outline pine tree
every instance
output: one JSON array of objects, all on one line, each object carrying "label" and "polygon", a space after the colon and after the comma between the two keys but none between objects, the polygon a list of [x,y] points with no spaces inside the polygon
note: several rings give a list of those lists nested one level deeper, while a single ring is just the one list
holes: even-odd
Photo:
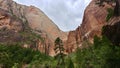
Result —
[{"label": "pine tree", "polygon": [[55,59],[59,60],[58,61],[57,66],[56,68],[65,68],[65,64],[64,59],[65,54],[63,53],[64,51],[63,43],[61,39],[58,37],[55,41],[55,48],[54,49],[56,54]]}]

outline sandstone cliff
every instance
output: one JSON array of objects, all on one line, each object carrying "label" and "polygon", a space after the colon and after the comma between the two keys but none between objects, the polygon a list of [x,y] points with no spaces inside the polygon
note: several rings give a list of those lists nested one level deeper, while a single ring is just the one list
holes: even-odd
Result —
[{"label": "sandstone cliff", "polygon": [[14,17],[10,14],[9,13],[9,12],[4,10],[0,8],[0,29],[4,29],[2,28],[7,29],[9,29],[18,31],[22,30],[23,26],[22,28],[22,21]]},{"label": "sandstone cliff", "polygon": [[[91,2],[86,9],[84,13],[84,17],[81,25],[74,31],[70,31],[68,37],[68,39],[66,43],[66,49],[68,53],[69,53],[75,50],[74,48],[78,47],[76,46],[81,47],[83,42],[86,40],[91,42],[92,44],[93,40],[93,37],[96,35],[100,36],[101,34],[101,32],[102,26],[106,24],[107,9],[107,8],[111,7],[111,6],[105,3],[105,4],[104,6],[100,6],[96,4],[96,0],[92,0]],[[67,47],[68,46],[70,47]]]},{"label": "sandstone cliff", "polygon": [[[7,33],[14,32],[11,34],[15,35],[12,37],[11,35],[11,37],[9,36],[12,40],[13,38],[13,37],[16,38],[16,35],[22,39],[18,41],[27,41],[27,37],[32,35],[33,37],[34,35],[34,33],[40,35],[44,41],[44,42],[40,40],[35,40],[34,44],[35,43],[36,43],[35,45],[29,46],[28,44],[24,44],[24,47],[35,47],[40,50],[40,51],[45,52],[46,48],[48,53],[49,52],[50,55],[54,55],[54,49],[53,51],[54,45],[54,40],[58,37],[60,37],[63,41],[66,40],[67,40],[67,33],[64,32],[59,29],[45,14],[39,9],[33,6],[27,6],[19,4],[18,4],[15,2],[11,0],[0,0],[0,29],[6,28],[8,29]],[[21,34],[19,34],[19,31],[29,31],[26,33],[23,34],[27,34],[21,37]],[[5,33],[1,32],[2,33],[6,35],[6,31],[6,30],[4,31]],[[2,37],[0,37],[1,38],[0,40],[3,41]],[[9,38],[8,40],[10,43],[9,39],[10,40]],[[33,34],[30,33],[32,32]],[[14,39],[13,42],[15,41]],[[7,37],[5,38],[7,39]],[[26,36],[27,35],[29,36]],[[37,45],[37,48],[36,46]]]},{"label": "sandstone cliff", "polygon": [[9,12],[4,10],[0,8],[0,43],[5,43],[3,42],[7,43],[15,41],[16,42],[20,41],[21,39],[17,32],[22,31],[23,30],[22,21],[12,16]]},{"label": "sandstone cliff", "polygon": [[60,37],[64,40],[68,39],[67,38],[67,33],[61,31],[48,17],[39,9],[33,6],[28,6],[17,4],[18,3],[11,1],[13,0],[0,0],[0,5],[1,3],[0,8],[1,8],[8,11],[12,14],[24,21],[25,21],[25,18],[27,20],[30,27],[35,30],[39,32],[43,32],[47,34],[46,35],[50,38],[48,39],[52,39],[50,40],[53,41],[58,37]]},{"label": "sandstone cliff", "polygon": [[[67,33],[61,31],[46,15],[39,9],[33,6],[28,6],[17,4],[18,3],[11,1],[13,0],[0,0],[0,29],[5,30],[6,28],[10,30],[4,33],[1,32],[0,34],[5,35],[4,40],[3,39],[2,40],[3,36],[0,37],[0,41],[4,41],[9,37],[6,37],[6,34],[10,33],[14,35],[13,37],[9,36],[12,39],[8,39],[8,43],[9,42],[10,42],[9,40],[13,40],[13,41],[17,40],[22,42],[27,40],[29,39],[25,39],[29,36],[28,33],[31,37],[31,32],[26,33],[27,36],[22,36],[17,32],[27,30],[30,28],[30,32],[31,31],[36,34],[40,35],[44,41],[44,42],[39,39],[35,40],[32,39],[32,43],[33,42],[36,44],[31,44],[31,46],[27,45],[29,44],[24,44],[24,47],[31,47],[39,50],[48,54],[53,55],[55,54],[53,49],[54,47],[54,40],[58,37],[59,37],[64,41],[65,45],[66,53],[70,53],[74,51],[77,47],[81,47],[82,46],[84,41],[88,41],[92,43],[93,41],[93,37],[96,35],[100,36],[101,34],[101,30],[102,26],[106,24],[107,8],[111,7],[111,6],[105,3],[105,5],[104,6],[100,6],[96,4],[96,0],[92,0],[91,2],[86,9],[84,13],[84,17],[82,23],[76,30],[72,31],[71,30],[67,36]],[[114,18],[110,20],[110,25],[112,21],[116,21],[120,19],[118,18]],[[34,35],[33,33],[32,36]],[[27,29],[26,27],[27,25]],[[36,39],[35,37],[34,39]]]}]

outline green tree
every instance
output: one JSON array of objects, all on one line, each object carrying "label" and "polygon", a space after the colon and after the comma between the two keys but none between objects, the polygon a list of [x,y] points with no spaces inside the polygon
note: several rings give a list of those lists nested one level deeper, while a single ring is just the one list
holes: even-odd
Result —
[{"label": "green tree", "polygon": [[105,37],[104,36],[101,38],[100,38],[96,36],[94,38],[94,42],[93,46],[90,46],[86,48],[80,49],[78,48],[76,52],[76,56],[77,68],[119,68],[120,66],[120,62],[119,64],[120,58],[120,47],[118,46],[112,45],[110,41]]},{"label": "green tree", "polygon": [[71,58],[69,56],[68,67],[66,68],[74,68],[74,64]]},{"label": "green tree", "polygon": [[57,66],[56,68],[65,68],[64,55],[65,57],[64,50],[63,43],[61,39],[58,37],[55,41],[55,48],[54,49],[56,54],[55,59],[59,60],[58,61]]},{"label": "green tree", "polygon": [[[0,43],[0,66],[3,68],[20,68],[23,66],[21,65],[27,64],[31,64],[37,61],[40,65],[40,63],[43,64],[43,62],[48,61],[52,58],[51,57],[47,55],[43,54],[38,51],[33,50],[29,48],[22,48],[21,46],[17,45],[4,45],[6,44],[2,45]],[[35,65],[36,64],[37,66],[37,63],[33,64]]]}]

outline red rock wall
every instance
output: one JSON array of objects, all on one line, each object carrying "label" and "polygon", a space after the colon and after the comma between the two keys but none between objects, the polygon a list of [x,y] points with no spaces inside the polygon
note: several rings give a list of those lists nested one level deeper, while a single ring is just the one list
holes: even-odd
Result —
[{"label": "red rock wall", "polygon": [[[99,35],[100,37],[101,33],[101,30],[102,26],[106,24],[106,22],[107,10],[106,12],[107,8],[111,7],[107,4],[104,5],[106,6],[101,6],[101,7],[97,5],[95,0],[92,0],[91,2],[86,9],[84,13],[84,16],[81,26],[80,26],[74,31],[69,32],[68,39],[66,45],[66,50],[70,50],[70,49],[71,46],[72,49],[71,50],[75,50],[76,49],[73,49],[77,47],[78,44],[78,48],[79,47],[81,47],[82,42],[85,40],[90,40],[88,41],[93,42],[93,38],[95,35]],[[75,43],[79,43],[77,44]],[[68,51],[70,52],[72,51]],[[74,46],[76,47],[73,47]]]}]

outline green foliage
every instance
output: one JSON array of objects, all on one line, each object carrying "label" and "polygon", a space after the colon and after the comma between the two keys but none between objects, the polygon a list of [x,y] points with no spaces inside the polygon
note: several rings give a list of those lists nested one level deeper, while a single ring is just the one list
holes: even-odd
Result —
[{"label": "green foliage", "polygon": [[74,68],[74,64],[71,58],[69,57],[68,63],[69,61],[68,66],[67,68]]},{"label": "green foliage", "polygon": [[43,41],[42,37],[39,35],[31,31],[27,31],[29,32],[20,32],[20,36],[24,38],[23,44],[24,43],[34,45],[35,45],[36,41],[39,40]]},{"label": "green foliage", "polygon": [[65,63],[64,58],[65,54],[63,53],[64,51],[63,43],[61,39],[58,37],[55,41],[55,48],[54,49],[56,53],[55,59],[59,60],[58,61],[57,66],[57,68],[65,68]]},{"label": "green foliage", "polygon": [[90,63],[92,57],[92,53],[91,48],[86,48],[88,49],[84,48],[86,49],[80,49],[78,48],[76,52],[76,56],[77,68],[89,68],[91,64]]},{"label": "green foliage", "polygon": [[49,59],[50,59],[49,56],[44,55],[46,54],[42,54],[38,51],[35,51],[31,49],[27,48],[23,48],[18,45],[2,45],[1,43],[0,48],[0,66],[1,64],[3,68],[12,68],[10,67],[16,68],[14,67],[18,68],[22,68],[20,67],[24,64],[28,64],[36,60],[38,60],[38,58],[41,58],[40,62],[41,61],[45,61]]},{"label": "green foliage", "polygon": [[106,21],[108,22],[113,15],[114,13],[113,9],[109,8],[107,10],[108,13],[106,17]]},{"label": "green foliage", "polygon": [[0,64],[2,67],[3,68],[21,68],[23,64],[24,65],[27,65],[27,68],[58,68],[120,68],[120,62],[119,64],[120,58],[120,47],[118,46],[112,45],[110,41],[105,37],[100,38],[96,36],[94,38],[94,42],[93,46],[88,46],[84,48],[80,49],[81,48],[77,48],[76,52],[71,54],[67,56],[64,56],[63,51],[65,50],[61,49],[60,48],[60,47],[63,48],[63,47],[59,45],[62,45],[62,40],[59,38],[56,39],[55,43],[57,47],[57,50],[62,50],[61,51],[57,51],[56,59],[54,59],[54,58],[41,53],[39,51],[35,51],[28,48],[23,48],[18,45],[20,44],[12,45],[5,45],[1,44],[0,47]]},{"label": "green foliage", "polygon": [[11,67],[14,68],[18,68],[19,63],[18,65],[18,63],[13,63],[15,64]]},{"label": "green foliage", "polygon": [[94,41],[94,45],[87,48],[81,49],[77,49],[76,54],[76,56],[77,68],[118,68],[120,67],[120,63],[117,61],[120,61],[120,47],[112,45],[109,40],[105,37],[100,38],[96,36],[95,35]]}]

